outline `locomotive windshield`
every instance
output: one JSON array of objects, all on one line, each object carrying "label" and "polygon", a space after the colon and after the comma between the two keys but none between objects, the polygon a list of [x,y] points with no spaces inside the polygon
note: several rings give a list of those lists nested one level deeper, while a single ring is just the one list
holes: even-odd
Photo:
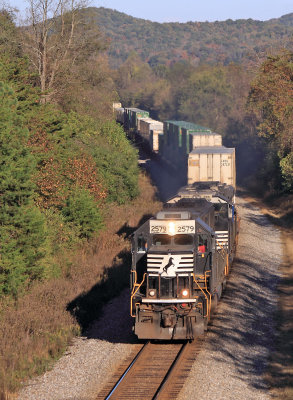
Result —
[{"label": "locomotive windshield", "polygon": [[157,235],[153,235],[153,244],[154,246],[175,245],[192,245],[194,242],[194,237],[193,235],[185,234],[180,234],[172,236],[164,234],[155,234]]},{"label": "locomotive windshield", "polygon": [[167,245],[171,244],[171,236],[162,234],[158,234],[153,236],[153,244],[156,246]]}]

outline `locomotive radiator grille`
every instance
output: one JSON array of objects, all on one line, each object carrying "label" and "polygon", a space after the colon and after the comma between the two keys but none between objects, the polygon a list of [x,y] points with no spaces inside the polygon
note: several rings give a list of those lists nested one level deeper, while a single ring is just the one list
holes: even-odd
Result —
[{"label": "locomotive radiator grille", "polygon": [[219,250],[224,247],[228,247],[228,240],[229,238],[228,231],[216,231],[216,246],[217,250]]}]

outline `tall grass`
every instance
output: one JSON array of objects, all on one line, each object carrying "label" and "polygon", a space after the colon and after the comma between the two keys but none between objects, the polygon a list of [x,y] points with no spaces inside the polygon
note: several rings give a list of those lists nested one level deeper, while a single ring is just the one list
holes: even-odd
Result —
[{"label": "tall grass", "polygon": [[60,278],[35,284],[30,291],[15,302],[2,300],[0,318],[0,400],[14,399],[14,394],[23,382],[28,378],[41,373],[51,367],[56,359],[61,356],[73,337],[77,335],[91,323],[98,316],[103,304],[111,298],[116,296],[129,283],[129,253],[130,245],[126,234],[134,229],[144,215],[153,213],[160,209],[160,203],[155,200],[155,191],[146,175],[140,174],[140,189],[141,195],[135,200],[127,205],[119,206],[108,205],[104,211],[105,227],[97,239],[93,240],[86,246],[76,250],[74,254],[67,254],[59,255],[59,261],[62,265],[63,274]]}]

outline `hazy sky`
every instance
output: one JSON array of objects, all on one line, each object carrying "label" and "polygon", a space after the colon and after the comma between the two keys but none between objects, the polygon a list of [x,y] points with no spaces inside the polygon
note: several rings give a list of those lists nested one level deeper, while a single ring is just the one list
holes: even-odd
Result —
[{"label": "hazy sky", "polygon": [[[144,0],[90,0],[90,6],[111,8],[123,12],[132,16],[160,22],[170,22],[176,21],[180,22],[195,21],[210,21],[232,19],[245,19],[249,18],[261,20],[265,20],[278,17],[293,12],[293,0]],[[6,0],[6,2],[24,11],[27,4],[25,0]]]}]

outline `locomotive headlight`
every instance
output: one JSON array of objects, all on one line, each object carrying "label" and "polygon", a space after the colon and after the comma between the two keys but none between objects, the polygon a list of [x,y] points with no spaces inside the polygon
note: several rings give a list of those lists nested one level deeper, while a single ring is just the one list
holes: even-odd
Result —
[{"label": "locomotive headlight", "polygon": [[182,297],[188,297],[189,295],[189,290],[185,289],[183,289],[181,293],[182,295]]},{"label": "locomotive headlight", "polygon": [[175,223],[173,222],[169,222],[169,234],[171,235],[175,235]]},{"label": "locomotive headlight", "polygon": [[154,297],[156,294],[156,290],[154,289],[150,289],[149,291],[149,295],[150,297]]}]

